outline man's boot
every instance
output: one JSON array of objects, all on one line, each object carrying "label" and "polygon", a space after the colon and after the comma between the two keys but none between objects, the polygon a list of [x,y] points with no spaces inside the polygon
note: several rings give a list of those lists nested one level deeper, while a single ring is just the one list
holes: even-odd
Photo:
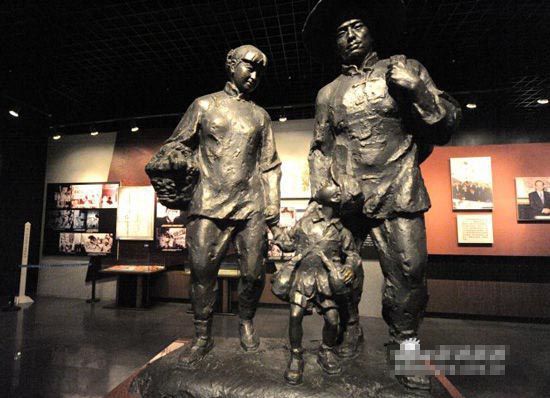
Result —
[{"label": "man's boot", "polygon": [[194,320],[195,332],[195,336],[192,342],[192,345],[189,350],[185,350],[179,358],[180,364],[184,366],[189,366],[195,364],[201,360],[210,352],[214,345],[211,335],[212,318],[207,320]]},{"label": "man's boot", "polygon": [[336,354],[341,358],[349,358],[353,357],[357,354],[360,344],[364,341],[363,330],[359,323],[347,324],[343,333],[342,340],[341,344],[336,348]]},{"label": "man's boot", "polygon": [[248,352],[252,351],[256,351],[260,344],[260,340],[256,333],[252,320],[245,320],[241,319],[239,326],[240,342],[241,346],[244,350]]},{"label": "man's boot", "polygon": [[332,375],[339,374],[342,370],[340,364],[336,355],[333,347],[330,347],[324,344],[323,343],[320,347],[317,358],[317,362],[325,373]]},{"label": "man's boot", "polygon": [[[405,387],[409,389],[420,390],[431,390],[431,377],[427,375],[395,375],[398,382]],[[385,344],[386,346],[388,363],[393,369],[395,364],[393,351],[400,350],[401,344],[397,341],[393,340]],[[415,338],[411,338],[410,340],[417,343],[419,346],[419,341]]]},{"label": "man's boot", "polygon": [[304,364],[303,355],[303,349],[299,348],[297,349],[291,349],[291,354],[289,362],[286,370],[284,374],[285,381],[289,384],[293,385],[297,385],[302,383],[303,377]]}]

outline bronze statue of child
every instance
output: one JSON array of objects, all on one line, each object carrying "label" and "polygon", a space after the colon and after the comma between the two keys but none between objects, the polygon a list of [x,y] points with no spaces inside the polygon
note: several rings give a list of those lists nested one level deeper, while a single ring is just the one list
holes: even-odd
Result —
[{"label": "bronze statue of child", "polygon": [[293,228],[287,231],[277,227],[272,227],[275,242],[285,251],[295,251],[295,256],[274,275],[272,289],[275,295],[290,303],[290,312],[289,335],[291,350],[291,355],[284,377],[289,384],[296,385],[302,383],[304,364],[302,342],[303,333],[302,322],[304,315],[309,315],[314,308],[324,317],[323,338],[317,357],[317,361],[323,371],[331,375],[341,373],[341,367],[335,351],[339,338],[340,317],[338,303],[347,302],[340,299],[351,294],[351,285],[355,277],[355,270],[361,267],[361,261],[350,231],[344,227],[336,215],[340,204],[340,188],[332,183],[320,189],[304,215]]}]

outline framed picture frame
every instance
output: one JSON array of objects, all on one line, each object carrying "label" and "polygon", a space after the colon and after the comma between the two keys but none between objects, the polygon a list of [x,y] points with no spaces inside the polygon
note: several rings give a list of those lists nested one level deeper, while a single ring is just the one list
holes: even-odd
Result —
[{"label": "framed picture frame", "polygon": [[550,177],[515,177],[516,197],[517,221],[540,222],[550,222]]},{"label": "framed picture frame", "polygon": [[470,157],[468,158],[450,158],[451,187],[452,191],[452,202],[453,210],[493,210],[493,193],[491,163],[491,157]]}]

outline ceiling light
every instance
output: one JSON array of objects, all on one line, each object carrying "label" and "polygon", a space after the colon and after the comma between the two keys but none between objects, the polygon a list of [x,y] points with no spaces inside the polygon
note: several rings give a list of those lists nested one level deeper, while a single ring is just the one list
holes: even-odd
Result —
[{"label": "ceiling light", "polygon": [[279,122],[285,122],[287,121],[287,117],[285,116],[280,116],[279,118]]},{"label": "ceiling light", "polygon": [[96,136],[100,133],[98,131],[94,130],[95,131],[91,131],[90,134],[92,136]]},{"label": "ceiling light", "polygon": [[545,105],[549,103],[549,99],[545,98],[541,98],[537,100],[537,103],[543,105]]},{"label": "ceiling light", "polygon": [[13,108],[9,110],[9,114],[14,117],[17,118],[19,117],[19,110],[15,108]]},{"label": "ceiling light", "polygon": [[477,104],[473,103],[470,103],[466,104],[466,107],[469,109],[475,109],[477,108]]},{"label": "ceiling light", "polygon": [[59,135],[55,135],[51,138],[54,140],[58,140],[61,139],[61,135],[57,134]]},{"label": "ceiling light", "polygon": [[133,125],[131,128],[131,132],[135,132],[139,131],[139,127],[137,125]]}]

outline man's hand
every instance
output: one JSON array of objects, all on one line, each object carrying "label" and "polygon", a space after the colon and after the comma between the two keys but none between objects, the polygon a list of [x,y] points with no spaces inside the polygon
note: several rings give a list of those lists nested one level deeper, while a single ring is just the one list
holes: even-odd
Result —
[{"label": "man's hand", "polygon": [[398,55],[390,58],[390,62],[386,74],[386,81],[388,86],[395,96],[400,97],[404,94],[415,101],[423,95],[427,90],[425,85],[418,75],[407,63],[405,55]]},{"label": "man's hand", "polygon": [[341,196],[341,206],[346,209],[353,209],[362,206],[363,198],[363,193],[360,185],[356,178],[351,176],[341,174],[343,175],[339,175],[336,182],[340,188]]},{"label": "man's hand", "polygon": [[550,208],[543,208],[542,213],[542,214],[549,215],[550,213]]},{"label": "man's hand", "polygon": [[276,225],[279,221],[280,214],[280,210],[278,206],[274,205],[268,205],[264,211],[264,214],[267,225],[270,226]]}]

